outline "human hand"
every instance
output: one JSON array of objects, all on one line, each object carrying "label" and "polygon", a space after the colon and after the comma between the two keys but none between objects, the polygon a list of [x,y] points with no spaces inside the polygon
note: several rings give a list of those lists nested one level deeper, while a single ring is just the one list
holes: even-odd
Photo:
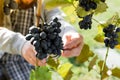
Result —
[{"label": "human hand", "polygon": [[64,43],[63,47],[64,49],[62,55],[62,56],[67,57],[72,57],[79,56],[83,47],[83,43],[84,45],[83,40],[83,36],[78,33],[74,32],[69,32],[65,34],[64,33],[62,40],[63,38],[63,45]]},{"label": "human hand", "polygon": [[40,60],[37,58],[36,57],[37,52],[35,50],[33,45],[28,41],[24,44],[24,45],[22,49],[22,55],[26,61],[27,61],[31,64],[35,66],[45,66],[46,64],[46,59]]}]

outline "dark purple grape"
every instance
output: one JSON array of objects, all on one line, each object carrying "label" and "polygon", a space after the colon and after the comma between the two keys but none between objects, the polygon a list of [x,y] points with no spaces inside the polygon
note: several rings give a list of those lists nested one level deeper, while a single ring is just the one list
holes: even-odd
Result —
[{"label": "dark purple grape", "polygon": [[47,35],[46,34],[45,32],[41,32],[40,35],[41,39],[45,39]]},{"label": "dark purple grape", "polygon": [[26,40],[30,40],[33,36],[32,34],[27,34],[25,37]]}]

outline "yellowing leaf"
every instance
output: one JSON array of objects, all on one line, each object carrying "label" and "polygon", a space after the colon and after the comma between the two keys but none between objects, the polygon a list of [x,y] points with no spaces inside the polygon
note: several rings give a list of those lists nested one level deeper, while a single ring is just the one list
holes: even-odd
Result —
[{"label": "yellowing leaf", "polygon": [[90,52],[89,46],[86,44],[84,44],[83,48],[79,56],[77,57],[76,58],[76,63],[79,63],[77,64],[82,63],[88,60],[88,58],[93,56],[94,54],[91,50]]},{"label": "yellowing leaf", "polygon": [[95,40],[98,42],[104,42],[104,35],[102,34],[97,34],[94,39]]},{"label": "yellowing leaf", "polygon": [[45,4],[46,4],[45,7],[47,9],[52,9],[59,6],[63,6],[70,5],[70,2],[67,0],[44,0]]},{"label": "yellowing leaf", "polygon": [[114,48],[120,49],[120,45],[118,45]]},{"label": "yellowing leaf", "polygon": [[62,64],[58,69],[57,71],[63,78],[67,78],[66,77],[69,73],[71,69],[71,68],[73,65],[69,63],[64,63],[66,64]]},{"label": "yellowing leaf", "polygon": [[102,76],[101,75],[102,79],[102,80],[107,77],[108,77],[107,71],[109,70],[107,66],[106,67],[106,63],[103,70],[103,72],[102,70],[102,66],[104,61],[100,61],[99,60],[98,65],[100,68],[100,72],[102,71]]},{"label": "yellowing leaf", "polygon": [[112,75],[116,77],[120,78],[120,68],[114,68],[112,71]]},{"label": "yellowing leaf", "polygon": [[98,59],[98,56],[95,56],[90,62],[88,67],[89,71],[92,69],[94,68],[92,67],[96,64],[96,60]]}]

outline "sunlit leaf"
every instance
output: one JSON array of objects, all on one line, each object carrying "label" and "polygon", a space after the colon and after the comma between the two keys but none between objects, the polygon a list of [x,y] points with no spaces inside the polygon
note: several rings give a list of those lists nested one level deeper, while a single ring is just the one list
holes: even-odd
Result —
[{"label": "sunlit leaf", "polygon": [[120,68],[116,68],[112,69],[112,75],[116,77],[120,78]]},{"label": "sunlit leaf", "polygon": [[30,80],[51,80],[52,73],[50,71],[46,66],[42,67],[36,67],[35,70],[32,70],[30,76]]},{"label": "sunlit leaf", "polygon": [[115,48],[120,49],[120,45],[116,45],[118,46],[115,46]]},{"label": "sunlit leaf", "polygon": [[52,9],[59,6],[65,6],[70,5],[72,0],[44,0],[45,4],[46,4],[45,7],[47,9]]},{"label": "sunlit leaf", "polygon": [[119,14],[117,13],[114,15],[109,19],[108,19],[106,23],[109,24],[115,24],[116,26],[116,24],[120,18],[119,19]]},{"label": "sunlit leaf", "polygon": [[95,54],[88,48],[90,47],[86,44],[84,44],[83,48],[79,56],[77,57],[76,58],[76,63],[78,63],[79,64],[84,62],[88,60],[90,56],[91,57]]},{"label": "sunlit leaf", "polygon": [[100,3],[97,3],[97,9],[95,10],[95,14],[101,13],[106,11],[108,7],[106,3],[102,2],[98,2]]},{"label": "sunlit leaf", "polygon": [[66,76],[69,76],[73,73],[69,72],[71,71],[71,68],[73,65],[69,63],[64,63],[66,64],[62,64],[58,69],[57,72],[65,79],[69,78]]},{"label": "sunlit leaf", "polygon": [[93,69],[94,64],[95,65],[98,58],[98,56],[95,56],[90,62],[88,68],[89,72],[92,68]]},{"label": "sunlit leaf", "polygon": [[98,42],[104,42],[104,35],[102,34],[97,34],[94,39],[95,40]]},{"label": "sunlit leaf", "polygon": [[56,59],[56,60],[50,57],[49,56],[47,63],[49,66],[55,69],[57,69],[60,64],[59,59]]},{"label": "sunlit leaf", "polygon": [[84,8],[77,6],[76,11],[77,15],[81,17],[83,17],[87,15],[92,13],[92,10],[88,11],[85,11]]},{"label": "sunlit leaf", "polygon": [[100,69],[100,73],[102,71],[102,79],[106,78],[107,77],[108,77],[107,71],[109,70],[107,66],[106,67],[106,63],[103,70],[103,72],[102,69],[104,61],[100,61],[99,60],[98,65]]}]

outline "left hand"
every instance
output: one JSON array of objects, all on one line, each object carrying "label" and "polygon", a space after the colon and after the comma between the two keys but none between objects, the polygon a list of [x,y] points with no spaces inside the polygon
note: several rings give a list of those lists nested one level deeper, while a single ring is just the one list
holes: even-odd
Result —
[{"label": "left hand", "polygon": [[83,41],[83,36],[76,32],[69,32],[65,34],[64,33],[62,40],[63,38],[63,44],[64,44],[63,48],[64,48],[62,55],[62,56],[67,57],[72,57],[79,56],[83,47],[84,42]]}]

